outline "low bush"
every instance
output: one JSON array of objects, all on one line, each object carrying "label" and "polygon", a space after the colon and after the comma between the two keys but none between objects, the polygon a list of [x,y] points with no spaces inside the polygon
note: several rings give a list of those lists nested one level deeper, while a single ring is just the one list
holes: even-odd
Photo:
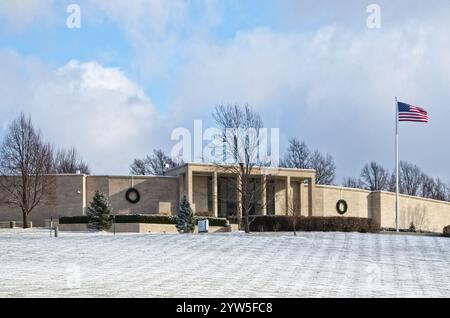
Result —
[{"label": "low bush", "polygon": [[[157,224],[176,224],[176,216],[150,215],[133,214],[131,215],[115,215],[115,223],[134,223]],[[59,220],[59,224],[88,224],[88,216],[74,216],[72,217],[61,217]],[[204,217],[200,216],[201,217],[196,217],[197,221],[200,219],[209,219],[209,226],[224,226],[228,225],[227,219],[221,218]]]},{"label": "low bush", "polygon": [[227,219],[225,218],[216,218],[210,217],[196,216],[197,223],[199,221],[197,220],[202,220],[207,219],[209,222],[209,226],[219,226],[217,227],[223,226],[227,226],[229,223]]},{"label": "low bush", "polygon": [[[417,230],[416,228],[413,232],[411,228],[400,228],[399,231],[401,233],[411,233],[428,234],[436,234],[435,232],[422,230],[421,229]],[[397,232],[397,229],[395,228],[381,228],[381,231],[386,232]]]},{"label": "low bush", "polygon": [[88,222],[88,216],[74,216],[72,217],[63,217],[59,218],[59,224],[87,224]]},{"label": "low bush", "polygon": [[313,231],[324,232],[349,232],[372,233],[378,233],[380,230],[380,225],[372,219],[366,218],[344,217],[297,217],[296,219],[292,216],[256,216],[250,225],[250,230],[256,232],[266,232],[289,231],[293,231],[295,222],[295,230],[300,231],[309,232]]},{"label": "low bush", "polygon": [[444,227],[443,231],[443,235],[446,237],[450,237],[450,225],[445,227]]}]

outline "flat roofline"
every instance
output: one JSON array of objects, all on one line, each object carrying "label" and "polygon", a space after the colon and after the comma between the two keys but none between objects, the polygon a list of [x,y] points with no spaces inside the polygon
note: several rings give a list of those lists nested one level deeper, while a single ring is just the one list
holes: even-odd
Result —
[{"label": "flat roofline", "polygon": [[[77,173],[71,174],[66,174],[63,173],[59,174],[43,174],[43,176],[89,176],[85,174],[75,174]],[[19,175],[6,175],[3,177],[22,177]]]},{"label": "flat roofline", "polygon": [[[137,178],[145,179],[148,178],[175,178],[174,176],[160,175],[97,175],[77,174],[47,174],[47,176],[52,176],[57,177],[61,176],[62,177],[73,177],[77,176],[82,177],[98,177],[117,178],[132,178],[130,177]],[[21,176],[15,175],[8,175],[4,177],[19,177]]]},{"label": "flat roofline", "polygon": [[177,178],[173,176],[157,175],[87,175],[87,177],[94,177],[113,178],[127,178],[142,179],[161,178]]},{"label": "flat roofline", "polygon": [[[184,163],[184,164],[177,167],[172,168],[166,171],[166,173],[168,173],[182,169],[189,166],[206,167],[212,167],[216,166],[221,167],[230,167],[235,166],[237,165],[218,164],[218,165],[211,163],[198,163],[192,162],[194,163]],[[270,167],[254,166],[253,169],[268,170],[274,170],[274,171],[278,170],[285,171],[306,172],[310,173],[311,172],[315,173],[315,169],[300,169],[294,168],[274,167]]]}]

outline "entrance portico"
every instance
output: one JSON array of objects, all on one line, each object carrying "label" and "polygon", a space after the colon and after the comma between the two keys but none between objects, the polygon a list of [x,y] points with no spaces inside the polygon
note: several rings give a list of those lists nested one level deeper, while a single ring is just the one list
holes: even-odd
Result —
[{"label": "entrance portico", "polygon": [[240,176],[228,166],[220,166],[209,164],[190,163],[170,170],[165,174],[169,176],[179,176],[179,197],[186,195],[195,213],[199,214],[230,218],[241,217],[242,195],[246,193],[251,207],[251,215],[295,215],[312,216],[313,212],[315,181],[315,170],[280,168],[264,168],[254,167],[249,175],[248,186],[251,188],[246,191],[241,191],[242,184],[238,181]]}]

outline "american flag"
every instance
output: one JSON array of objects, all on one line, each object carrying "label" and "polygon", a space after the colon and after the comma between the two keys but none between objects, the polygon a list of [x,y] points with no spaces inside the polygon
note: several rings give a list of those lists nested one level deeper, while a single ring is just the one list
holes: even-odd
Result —
[{"label": "american flag", "polygon": [[419,122],[428,123],[428,115],[427,111],[422,108],[404,103],[400,102],[398,102],[398,121],[403,122],[403,121],[414,122]]}]

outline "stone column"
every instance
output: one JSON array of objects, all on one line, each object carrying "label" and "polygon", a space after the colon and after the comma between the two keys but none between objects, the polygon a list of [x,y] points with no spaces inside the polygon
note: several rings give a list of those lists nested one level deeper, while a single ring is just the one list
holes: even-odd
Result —
[{"label": "stone column", "polygon": [[267,215],[267,207],[266,198],[267,180],[266,175],[262,175],[261,178],[261,215]]},{"label": "stone column", "polygon": [[193,180],[192,171],[191,171],[188,166],[186,169],[185,176],[185,186],[184,191],[185,189],[186,196],[188,200],[191,205],[193,204],[193,190],[192,188],[193,184]]},{"label": "stone column", "polygon": [[290,187],[290,176],[288,176],[286,177],[285,194],[285,214],[288,215],[289,213],[290,208],[292,208],[292,201]]},{"label": "stone column", "polygon": [[298,210],[299,216],[302,216],[302,190],[304,186],[304,180],[302,179],[300,179],[299,184],[298,202]]},{"label": "stone column", "polygon": [[240,179],[238,175],[236,175],[236,204],[238,221],[239,223],[242,216],[242,184]]},{"label": "stone column", "polygon": [[[181,202],[185,193],[185,183],[184,174],[180,174],[178,175],[179,189],[179,202]],[[187,193],[186,194],[187,196]]]},{"label": "stone column", "polygon": [[214,172],[212,178],[212,212],[214,217],[218,217],[218,193],[217,176],[217,172]]},{"label": "stone column", "polygon": [[308,216],[313,216],[313,210],[314,212],[313,205],[314,205],[313,198],[313,194],[315,186],[315,180],[314,178],[310,178],[309,180],[308,178]]}]

